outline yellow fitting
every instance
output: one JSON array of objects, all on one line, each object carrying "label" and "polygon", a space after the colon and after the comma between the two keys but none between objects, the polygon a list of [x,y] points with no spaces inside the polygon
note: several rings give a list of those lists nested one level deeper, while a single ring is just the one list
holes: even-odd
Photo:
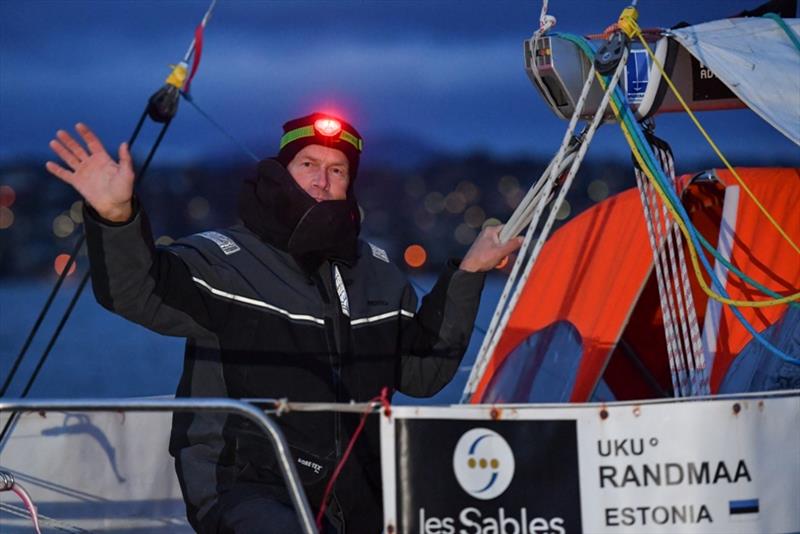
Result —
[{"label": "yellow fitting", "polygon": [[620,15],[618,21],[618,27],[631,39],[635,36],[638,30],[638,26],[637,22],[638,18],[638,11],[634,6],[629,6],[624,9]]},{"label": "yellow fitting", "polygon": [[175,87],[180,90],[182,89],[186,80],[188,73],[188,65],[184,62],[182,62],[177,65],[169,65],[172,69],[170,74],[166,80],[166,84],[171,85]]}]

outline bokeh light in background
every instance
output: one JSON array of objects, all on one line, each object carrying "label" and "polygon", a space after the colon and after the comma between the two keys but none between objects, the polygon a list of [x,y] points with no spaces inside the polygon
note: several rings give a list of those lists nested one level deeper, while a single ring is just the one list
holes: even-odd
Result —
[{"label": "bokeh light in background", "polygon": [[462,181],[457,185],[456,190],[459,193],[464,197],[466,203],[470,204],[474,203],[478,201],[480,197],[480,189],[473,183],[469,181]]},{"label": "bokeh light in background", "polygon": [[571,206],[568,200],[564,199],[562,204],[559,208],[556,214],[556,220],[563,220],[567,219],[570,215],[572,210]]},{"label": "bokeh light in background", "polygon": [[414,221],[418,228],[423,231],[428,231],[432,229],[436,224],[436,217],[425,209],[417,209],[414,214]]},{"label": "bokeh light in background", "polygon": [[78,200],[73,203],[69,211],[69,216],[72,221],[77,224],[81,224],[83,221],[83,200]]},{"label": "bokeh light in background", "polygon": [[445,208],[449,213],[456,214],[463,212],[466,207],[467,203],[464,195],[457,191],[448,193],[444,201]]},{"label": "bokeh light in background", "polygon": [[418,198],[423,196],[426,192],[426,185],[424,179],[418,175],[414,175],[406,180],[404,188],[406,193],[413,198]]},{"label": "bokeh light in background", "polygon": [[441,193],[437,192],[430,192],[425,196],[424,201],[425,208],[428,212],[432,214],[436,214],[441,213],[444,209],[444,197]]},{"label": "bokeh light in background", "polygon": [[601,180],[594,180],[587,186],[587,194],[591,200],[595,202],[599,202],[603,200],[608,197],[609,193],[609,189],[608,185],[605,181]]},{"label": "bokeh light in background", "polygon": [[[70,258],[69,254],[63,253],[57,256],[54,262],[54,267],[56,274],[60,276],[64,270]],[[67,277],[71,275],[75,272],[77,263],[73,262],[67,274]]]},{"label": "bokeh light in background", "polygon": [[75,224],[69,216],[65,214],[61,214],[54,219],[52,225],[54,235],[60,238],[69,237],[75,229]]},{"label": "bokeh light in background", "polygon": [[4,230],[9,228],[13,225],[14,221],[14,214],[12,210],[4,206],[0,206],[0,230]]},{"label": "bokeh light in background", "polygon": [[427,259],[427,252],[421,245],[413,244],[405,248],[404,257],[406,264],[413,268],[418,268],[423,266]]},{"label": "bokeh light in background", "polygon": [[477,235],[477,231],[475,229],[464,223],[457,226],[454,232],[454,237],[457,242],[462,245],[470,245],[473,241]]},{"label": "bokeh light in background", "polygon": [[199,221],[204,219],[209,215],[210,205],[206,198],[197,196],[191,199],[187,205],[187,213],[191,219]]},{"label": "bokeh light in background", "polygon": [[2,185],[0,188],[0,207],[10,208],[14,203],[16,198],[16,194],[13,188],[7,185]]},{"label": "bokeh light in background", "polygon": [[4,230],[10,228],[14,223],[15,217],[13,212],[10,208],[14,203],[16,198],[16,194],[13,188],[7,185],[2,185],[0,188],[0,230]]},{"label": "bokeh light in background", "polygon": [[479,206],[472,206],[467,209],[464,215],[464,220],[466,224],[473,228],[480,228],[484,222],[486,218],[484,210]]}]

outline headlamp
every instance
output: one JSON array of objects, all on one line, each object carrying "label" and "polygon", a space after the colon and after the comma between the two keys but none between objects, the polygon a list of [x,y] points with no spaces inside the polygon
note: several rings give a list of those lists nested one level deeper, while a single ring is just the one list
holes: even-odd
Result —
[{"label": "headlamp", "polygon": [[314,121],[314,127],[317,132],[322,135],[329,137],[334,136],[340,133],[342,129],[341,123],[337,120],[330,118],[322,118]]},{"label": "headlamp", "polygon": [[311,125],[302,126],[286,132],[281,138],[280,145],[281,150],[287,145],[292,142],[299,139],[318,136],[334,141],[342,141],[351,145],[360,152],[363,147],[363,139],[344,129],[341,121],[330,117],[317,118]]}]

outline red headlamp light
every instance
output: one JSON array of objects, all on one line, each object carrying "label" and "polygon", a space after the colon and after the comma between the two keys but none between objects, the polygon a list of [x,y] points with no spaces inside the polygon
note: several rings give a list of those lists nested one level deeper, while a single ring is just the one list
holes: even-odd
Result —
[{"label": "red headlamp light", "polygon": [[314,123],[314,127],[317,132],[323,136],[330,137],[338,135],[342,130],[342,126],[339,121],[331,118],[322,118],[316,120]]}]

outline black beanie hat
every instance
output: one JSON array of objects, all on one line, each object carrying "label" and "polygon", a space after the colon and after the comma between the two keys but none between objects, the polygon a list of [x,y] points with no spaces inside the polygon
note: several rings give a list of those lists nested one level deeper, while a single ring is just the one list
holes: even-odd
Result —
[{"label": "black beanie hat", "polygon": [[352,125],[337,117],[324,113],[316,112],[309,115],[286,122],[283,126],[284,133],[280,142],[280,149],[276,158],[285,168],[298,152],[307,146],[315,144],[337,149],[344,153],[349,163],[350,188],[356,178],[363,141],[360,134]]}]

